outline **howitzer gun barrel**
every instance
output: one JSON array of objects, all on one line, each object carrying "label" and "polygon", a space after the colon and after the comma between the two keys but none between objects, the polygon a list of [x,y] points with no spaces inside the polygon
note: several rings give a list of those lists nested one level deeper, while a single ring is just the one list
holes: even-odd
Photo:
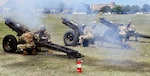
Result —
[{"label": "howitzer gun barrel", "polygon": [[112,22],[107,20],[104,18],[99,18],[101,23],[109,27],[113,30],[116,31],[118,29],[118,25],[113,23]]},{"label": "howitzer gun barrel", "polygon": [[78,26],[79,26],[76,22],[69,20],[65,18],[60,18],[62,19],[62,23],[74,30],[78,30]]},{"label": "howitzer gun barrel", "polygon": [[21,36],[24,32],[25,34],[25,31],[29,31],[25,26],[19,23],[18,23],[12,19],[10,18],[4,18],[5,20],[5,24],[10,28],[17,33],[17,36]]}]

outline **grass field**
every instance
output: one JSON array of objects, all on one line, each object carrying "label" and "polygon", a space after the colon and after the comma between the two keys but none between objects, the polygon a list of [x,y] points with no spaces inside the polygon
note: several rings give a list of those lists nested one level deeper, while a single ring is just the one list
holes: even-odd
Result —
[{"label": "grass field", "polygon": [[[3,37],[8,34],[11,34],[16,35],[16,33],[14,32],[6,26],[3,25],[5,25],[3,20],[1,20],[0,23],[0,76],[78,76],[76,75],[83,76],[150,76],[150,39],[139,38],[139,42],[136,42],[132,41],[128,43],[135,49],[121,49],[120,46],[106,43],[105,42],[103,47],[94,48],[90,47],[82,47],[78,46],[74,47],[68,46],[66,47],[72,48],[77,50],[86,56],[83,59],[82,68],[83,72],[79,75],[76,71],[76,60],[74,59],[68,59],[66,55],[66,54],[53,50],[53,54],[49,54],[45,52],[41,52],[34,56],[30,55],[31,56],[22,56],[24,55],[6,53],[3,51],[2,44]],[[136,27],[137,32],[148,35],[150,35],[150,15],[45,15],[44,17],[40,19],[42,23],[46,25],[48,28],[48,30],[51,34],[52,38],[52,42],[60,45],[64,45],[63,41],[63,37],[64,33],[68,30],[70,30],[70,28],[66,27],[61,21],[61,17],[66,17],[70,19],[80,23],[89,24],[94,20],[96,20],[102,29],[107,27],[99,23],[99,18],[105,17],[106,19],[111,20],[117,23],[122,23],[127,24],[127,23],[129,19],[133,21],[133,22]],[[133,39],[135,38],[130,38]]]}]

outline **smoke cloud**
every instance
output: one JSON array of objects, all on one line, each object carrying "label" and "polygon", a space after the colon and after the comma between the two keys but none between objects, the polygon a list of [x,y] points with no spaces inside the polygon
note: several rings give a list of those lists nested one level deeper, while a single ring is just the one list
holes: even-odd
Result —
[{"label": "smoke cloud", "polygon": [[45,9],[50,9],[50,12],[58,13],[62,12],[62,14],[64,10],[70,10],[69,14],[71,12],[72,14],[72,10],[77,11],[87,11],[87,8],[83,7],[87,4],[81,3],[81,2],[77,0],[78,1],[66,0],[1,0],[0,3],[0,16],[3,17],[16,17],[21,21],[26,24],[26,25],[32,29],[36,29],[34,28],[37,27],[37,26],[42,24],[41,19],[44,16],[43,13]]}]

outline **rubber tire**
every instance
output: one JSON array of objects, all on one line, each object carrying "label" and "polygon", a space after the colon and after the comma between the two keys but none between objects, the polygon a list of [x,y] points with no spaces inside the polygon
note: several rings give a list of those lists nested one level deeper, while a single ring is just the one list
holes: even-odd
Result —
[{"label": "rubber tire", "polygon": [[16,40],[15,36],[11,35],[6,35],[3,39],[3,48],[5,52],[7,52],[14,53],[17,49],[17,38]]},{"label": "rubber tire", "polygon": [[72,31],[67,31],[64,35],[63,39],[66,46],[76,46],[78,41],[79,41],[79,35],[76,34],[75,31],[71,30]]}]

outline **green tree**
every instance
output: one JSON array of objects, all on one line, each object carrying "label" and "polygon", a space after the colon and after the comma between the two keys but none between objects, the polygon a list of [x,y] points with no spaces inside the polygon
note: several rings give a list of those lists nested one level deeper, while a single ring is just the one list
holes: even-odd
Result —
[{"label": "green tree", "polygon": [[136,5],[133,5],[131,8],[130,14],[131,13],[135,13],[140,11],[140,7]]},{"label": "green tree", "polygon": [[106,12],[111,12],[111,8],[109,6],[105,6],[101,8],[99,12],[108,13]]},{"label": "green tree", "polygon": [[124,6],[123,11],[124,14],[129,14],[131,9],[132,8],[128,5],[126,6]]},{"label": "green tree", "polygon": [[113,8],[112,11],[114,13],[118,14],[122,14],[123,10],[123,7],[119,6],[117,6]]},{"label": "green tree", "polygon": [[142,11],[145,12],[150,12],[150,5],[146,4],[144,4],[142,8]]}]

